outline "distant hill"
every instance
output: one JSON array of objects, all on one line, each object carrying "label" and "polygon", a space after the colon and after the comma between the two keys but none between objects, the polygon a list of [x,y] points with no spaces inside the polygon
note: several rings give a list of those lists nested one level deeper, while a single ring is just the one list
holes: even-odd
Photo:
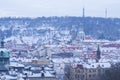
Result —
[{"label": "distant hill", "polygon": [[[54,27],[58,30],[65,29],[71,30],[72,26],[75,26],[76,29],[83,28],[84,32],[85,30],[86,35],[90,35],[95,38],[100,39],[116,40],[120,39],[120,19],[118,18],[108,18],[92,17],[83,17],[85,18],[79,17],[71,17],[67,16],[69,17],[46,17],[30,18],[24,18],[26,17],[20,18],[13,18],[9,17],[5,18],[0,18],[0,28],[1,26],[0,33],[1,33],[0,36],[6,35],[4,36],[9,37],[13,35],[17,35],[18,32],[20,32],[20,30],[24,28],[26,29],[33,28],[36,34],[35,28],[46,26],[50,26]],[[25,34],[25,35],[29,35],[32,33],[28,32],[26,33]],[[37,31],[38,34],[41,34],[42,32]],[[21,34],[22,36],[22,33]]]}]

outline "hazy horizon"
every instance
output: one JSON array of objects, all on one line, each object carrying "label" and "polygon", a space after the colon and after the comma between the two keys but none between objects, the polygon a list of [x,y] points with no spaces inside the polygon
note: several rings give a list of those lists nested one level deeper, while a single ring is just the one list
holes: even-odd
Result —
[{"label": "hazy horizon", "polygon": [[119,12],[120,5],[120,1],[118,0],[98,0],[100,1],[93,0],[89,1],[91,0],[70,0],[72,1],[68,0],[33,0],[35,1],[31,0],[19,0],[21,1],[15,0],[0,0],[0,17],[39,17],[46,16],[44,17],[56,16],[60,16],[58,17],[65,16],[72,16],[81,17],[83,12],[83,6],[85,9],[85,16],[92,17],[105,17],[105,11],[107,8],[107,14],[108,12],[107,16],[110,17],[120,18],[120,10]]}]

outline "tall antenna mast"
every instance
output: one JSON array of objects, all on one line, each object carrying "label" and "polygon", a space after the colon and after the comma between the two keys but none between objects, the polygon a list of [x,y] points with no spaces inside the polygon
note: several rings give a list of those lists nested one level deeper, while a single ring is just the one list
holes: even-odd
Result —
[{"label": "tall antenna mast", "polygon": [[85,16],[85,10],[83,6],[83,19]]},{"label": "tall antenna mast", "polygon": [[105,10],[105,18],[107,18],[107,13],[108,15],[107,11],[107,7]]}]

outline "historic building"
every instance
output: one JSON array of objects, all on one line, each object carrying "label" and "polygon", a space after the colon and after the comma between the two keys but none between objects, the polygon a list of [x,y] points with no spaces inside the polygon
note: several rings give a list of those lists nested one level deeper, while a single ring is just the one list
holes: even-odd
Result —
[{"label": "historic building", "polygon": [[81,42],[84,41],[85,37],[85,31],[84,33],[83,29],[80,29],[77,34],[77,41]]},{"label": "historic building", "polygon": [[105,71],[110,68],[111,64],[110,66],[110,63],[94,63],[92,64],[79,64],[72,66],[74,65],[70,65],[69,68],[69,73],[65,72],[64,80],[98,80],[103,74],[104,76]]},{"label": "historic building", "polygon": [[91,59],[93,60],[89,59],[86,61],[85,62],[73,63],[66,65],[65,70],[64,80],[99,80],[101,76],[103,76],[106,70],[108,70],[111,66],[112,65],[108,62],[103,61],[101,58],[101,54],[99,46],[98,47],[98,48],[96,52],[96,59]]},{"label": "historic building", "polygon": [[3,72],[7,72],[9,68],[9,62],[10,64],[9,57],[9,53],[7,49],[5,48],[4,47],[4,42],[2,38],[1,42],[0,53],[0,73]]}]

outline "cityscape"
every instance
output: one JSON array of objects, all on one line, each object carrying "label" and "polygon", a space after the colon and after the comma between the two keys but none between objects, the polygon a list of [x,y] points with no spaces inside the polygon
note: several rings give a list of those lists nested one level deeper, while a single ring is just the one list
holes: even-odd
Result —
[{"label": "cityscape", "polygon": [[[103,16],[99,17],[98,15],[94,16],[86,16],[87,8],[84,6],[81,10],[82,15],[78,16],[77,14],[76,16],[70,15],[64,15],[60,16],[54,15],[49,16],[49,17],[44,15],[35,17],[27,16],[18,16],[17,12],[15,16],[3,14],[0,14],[0,70],[0,80],[120,80],[120,17],[117,17],[109,16],[109,9],[105,8],[104,12],[104,18]],[[57,4],[57,3],[53,0],[53,2]],[[49,5],[48,7],[52,8]],[[47,4],[53,3],[51,2]],[[20,5],[22,5],[21,2]],[[39,7],[38,4],[37,7]],[[18,7],[17,5],[15,6]],[[55,6],[58,7],[57,5]],[[74,8],[75,4],[73,7]],[[53,11],[55,10],[50,10]]]}]

